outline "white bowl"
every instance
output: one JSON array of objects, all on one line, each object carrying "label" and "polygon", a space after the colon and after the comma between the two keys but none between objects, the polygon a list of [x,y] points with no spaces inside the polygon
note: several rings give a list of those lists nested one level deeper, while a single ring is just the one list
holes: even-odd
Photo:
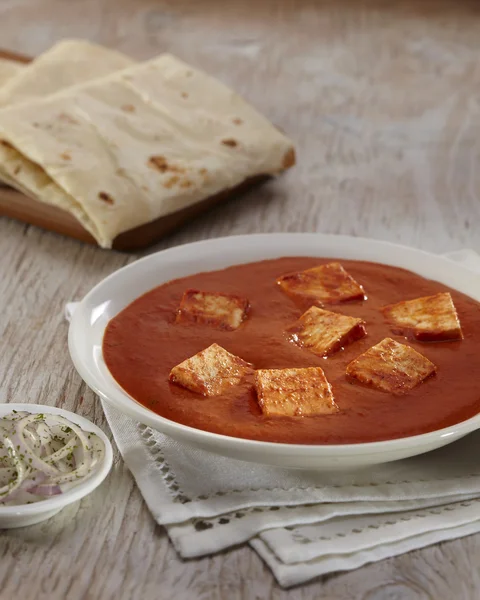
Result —
[{"label": "white bowl", "polygon": [[14,410],[37,414],[39,413],[60,415],[76,424],[85,431],[94,433],[105,443],[105,455],[103,461],[97,470],[87,479],[64,493],[30,504],[26,504],[7,506],[0,505],[0,529],[16,528],[35,524],[50,518],[68,505],[82,498],[90,493],[101,484],[109,472],[113,461],[112,447],[107,437],[102,430],[86,419],[72,412],[46,405],[9,403],[0,405],[0,418]]},{"label": "white bowl", "polygon": [[306,469],[327,469],[352,468],[401,459],[429,451],[454,441],[480,427],[480,414],[459,424],[429,433],[405,438],[369,443],[334,445],[309,445],[263,442],[231,437],[195,429],[161,417],[140,404],[127,394],[113,378],[105,364],[102,353],[102,341],[105,328],[109,320],[136,298],[151,289],[167,281],[199,272],[214,270],[237,264],[284,256],[311,256],[366,260],[405,268],[427,278],[436,280],[480,301],[480,277],[468,269],[441,257],[410,248],[383,242],[351,237],[316,234],[263,234],[215,239],[181,246],[159,252],[140,260],[117,271],[98,284],[79,304],[72,319],[69,331],[69,348],[74,365],[85,381],[100,397],[137,421],[184,442],[212,452],[243,460],[286,467]]}]

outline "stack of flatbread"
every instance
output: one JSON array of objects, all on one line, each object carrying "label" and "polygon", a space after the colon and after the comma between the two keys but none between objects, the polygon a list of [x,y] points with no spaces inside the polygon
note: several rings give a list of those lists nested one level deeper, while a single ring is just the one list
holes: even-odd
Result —
[{"label": "stack of flatbread", "polygon": [[22,67],[0,87],[0,179],[35,200],[64,210],[74,216],[102,247],[111,247],[113,240],[121,233],[181,210],[227,190],[233,189],[258,175],[274,175],[293,165],[295,158],[292,142],[244,100],[220,82],[169,54],[165,54],[143,63],[137,63],[119,53],[85,42],[65,40],[29,65]]}]

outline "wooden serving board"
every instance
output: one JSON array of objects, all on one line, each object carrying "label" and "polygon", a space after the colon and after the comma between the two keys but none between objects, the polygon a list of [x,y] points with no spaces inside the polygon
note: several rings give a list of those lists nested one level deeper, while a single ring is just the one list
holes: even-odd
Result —
[{"label": "wooden serving board", "polygon": [[[92,244],[97,244],[94,239],[71,214],[59,208],[35,200],[14,189],[0,183],[0,215],[15,219]],[[220,202],[239,196],[248,189],[265,181],[269,178],[263,175],[249,179],[236,187],[222,192],[186,208],[120,234],[113,242],[113,249],[125,251],[139,250],[159,241],[163,237]],[[30,62],[32,58],[4,50],[0,50],[0,57],[24,63]]]}]

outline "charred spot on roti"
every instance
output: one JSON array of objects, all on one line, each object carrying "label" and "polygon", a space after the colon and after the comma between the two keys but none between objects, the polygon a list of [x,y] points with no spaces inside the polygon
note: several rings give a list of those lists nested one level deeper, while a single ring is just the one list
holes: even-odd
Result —
[{"label": "charred spot on roti", "polygon": [[123,168],[121,167],[116,170],[116,174],[120,176],[125,177],[126,175],[126,170]]},{"label": "charred spot on roti", "polygon": [[243,120],[239,118],[233,118],[232,121],[235,125],[239,125],[243,124]]},{"label": "charred spot on roti", "polygon": [[238,146],[238,142],[234,139],[233,138],[229,138],[228,139],[224,139],[221,143],[226,146],[233,148]]},{"label": "charred spot on roti", "polygon": [[187,92],[182,92],[181,94],[182,98],[186,99],[187,97],[188,99],[189,95]]},{"label": "charred spot on roti", "polygon": [[180,178],[179,177],[178,175],[175,175],[171,177],[163,184],[164,186],[165,187],[169,189],[171,188],[178,183]]},{"label": "charred spot on roti", "polygon": [[149,158],[148,162],[148,166],[153,169],[157,170],[162,173],[165,173],[169,171],[175,173],[184,173],[185,169],[177,165],[170,164],[164,156],[160,155],[154,155]]},{"label": "charred spot on roti", "polygon": [[19,165],[17,165],[14,170],[14,174],[17,175],[19,174],[21,170],[21,166]]},{"label": "charred spot on roti", "polygon": [[296,161],[296,156],[294,148],[290,148],[286,153],[284,156],[282,163],[282,169],[286,169],[290,168],[295,165]]},{"label": "charred spot on roti", "polygon": [[78,121],[73,117],[67,113],[60,113],[58,117],[61,121],[71,124],[78,124]]},{"label": "charred spot on roti", "polygon": [[134,105],[130,104],[126,104],[121,106],[121,110],[122,110],[125,112],[133,113],[136,110]]},{"label": "charred spot on roti", "polygon": [[148,165],[152,168],[153,168],[161,172],[166,172],[168,169],[168,164],[166,158],[160,155],[156,156],[151,156],[148,161]]},{"label": "charred spot on roti", "polygon": [[103,191],[102,191],[98,193],[98,195],[99,199],[107,204],[112,205],[114,204],[114,199],[107,193]]},{"label": "charred spot on roti", "polygon": [[205,168],[201,168],[199,171],[199,173],[203,179],[203,180],[206,184],[209,180],[209,174],[207,169]]},{"label": "charred spot on roti", "polygon": [[65,161],[70,161],[72,159],[71,154],[67,151],[66,151],[62,153],[61,152],[60,157]]},{"label": "charred spot on roti", "polygon": [[189,188],[193,186],[193,182],[192,181],[188,179],[184,179],[179,184],[181,188]]}]

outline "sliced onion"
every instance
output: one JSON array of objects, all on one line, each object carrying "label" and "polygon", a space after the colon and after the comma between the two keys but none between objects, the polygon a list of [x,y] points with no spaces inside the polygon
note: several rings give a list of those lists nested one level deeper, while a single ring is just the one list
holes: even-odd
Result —
[{"label": "sliced onion", "polygon": [[12,460],[12,466],[16,471],[16,476],[8,483],[0,489],[0,496],[3,502],[14,492],[20,487],[30,472],[30,468],[22,461],[20,453],[9,438],[4,438],[3,443],[9,453]]},{"label": "sliced onion", "polygon": [[32,414],[24,412],[13,412],[0,419],[0,504],[18,504],[35,502],[50,496],[60,494],[90,476],[103,460],[105,449],[102,440],[92,433],[86,432],[63,416],[48,414]]},{"label": "sliced onion", "polygon": [[57,495],[63,493],[59,485],[47,484],[42,485],[34,486],[25,490],[30,493],[43,496],[50,496]]}]

